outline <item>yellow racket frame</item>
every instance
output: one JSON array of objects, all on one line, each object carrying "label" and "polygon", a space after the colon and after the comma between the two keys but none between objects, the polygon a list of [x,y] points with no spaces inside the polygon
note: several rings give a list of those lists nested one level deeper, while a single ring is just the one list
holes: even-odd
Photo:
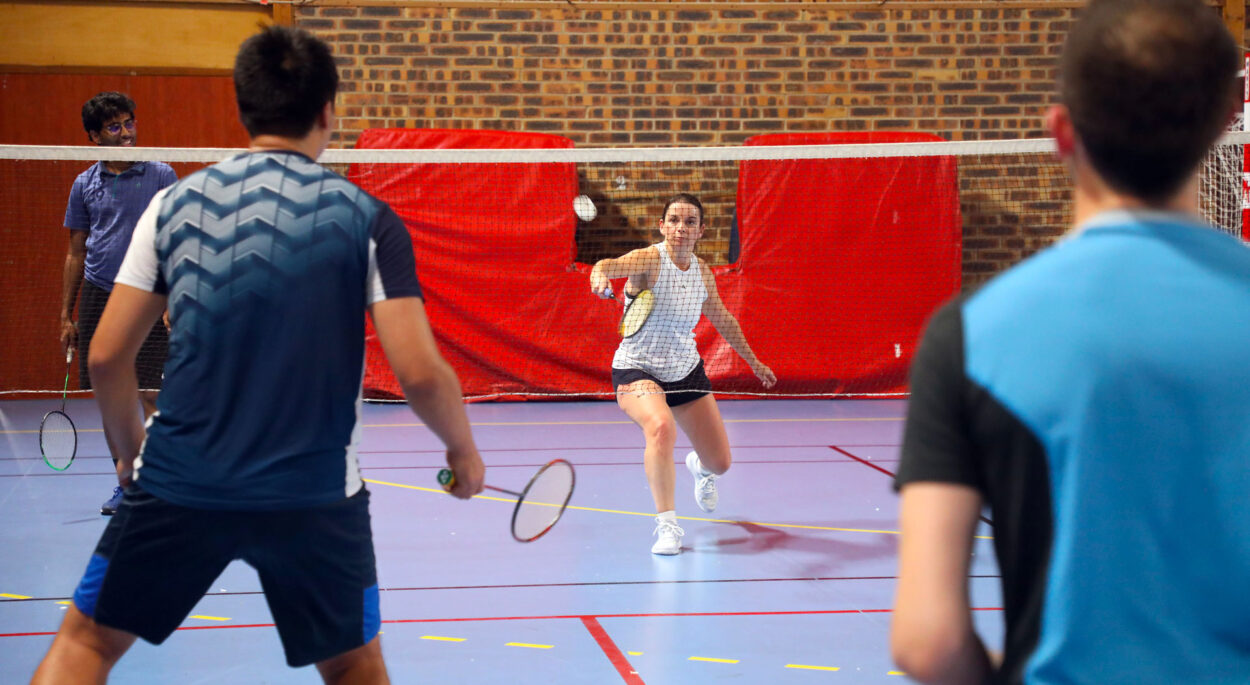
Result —
[{"label": "yellow racket frame", "polygon": [[654,297],[651,290],[647,289],[639,292],[626,307],[617,330],[622,338],[628,338],[638,333],[645,324],[654,307]]}]

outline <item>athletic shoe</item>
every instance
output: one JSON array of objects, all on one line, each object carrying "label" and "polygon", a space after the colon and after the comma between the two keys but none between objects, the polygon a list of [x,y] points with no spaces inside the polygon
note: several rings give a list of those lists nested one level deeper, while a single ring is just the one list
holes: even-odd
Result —
[{"label": "athletic shoe", "polygon": [[690,451],[686,457],[685,464],[695,480],[694,496],[699,507],[705,512],[713,512],[718,504],[718,492],[715,480],[719,477],[704,470],[695,451]]},{"label": "athletic shoe", "polygon": [[102,504],[100,510],[101,514],[106,516],[115,514],[121,502],[123,495],[123,489],[119,486],[114,488],[112,495],[106,502]]},{"label": "athletic shoe", "polygon": [[667,521],[657,517],[657,526],[653,532],[658,538],[651,550],[654,555],[675,555],[681,552],[681,541],[684,531],[673,521]]}]

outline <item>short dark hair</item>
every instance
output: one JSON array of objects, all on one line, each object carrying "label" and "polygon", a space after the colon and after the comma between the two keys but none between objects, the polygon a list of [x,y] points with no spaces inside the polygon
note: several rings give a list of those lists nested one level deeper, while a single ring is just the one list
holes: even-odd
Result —
[{"label": "short dark hair", "polygon": [[705,223],[705,211],[703,206],[699,199],[695,195],[687,193],[679,193],[668,200],[661,215],[661,221],[665,220],[668,210],[673,204],[682,203],[690,204],[698,209],[700,224]]},{"label": "short dark hair", "polygon": [[310,131],[325,104],[334,100],[338,85],[338,73],[330,48],[322,41],[301,29],[279,26],[270,26],[243,42],[236,58],[233,74],[237,102],[242,123],[252,137],[264,134],[301,138]]},{"label": "short dark hair", "polygon": [[83,105],[81,113],[84,130],[88,133],[99,133],[103,128],[104,122],[115,117],[120,114],[128,114],[133,117],[136,103],[124,93],[112,91],[105,91],[94,96]]},{"label": "short dark hair", "polygon": [[1070,31],[1062,56],[1060,94],[1093,167],[1114,190],[1151,202],[1165,201],[1179,190],[1224,129],[1235,102],[1239,63],[1237,46],[1214,10],[1200,0],[1092,0]]}]

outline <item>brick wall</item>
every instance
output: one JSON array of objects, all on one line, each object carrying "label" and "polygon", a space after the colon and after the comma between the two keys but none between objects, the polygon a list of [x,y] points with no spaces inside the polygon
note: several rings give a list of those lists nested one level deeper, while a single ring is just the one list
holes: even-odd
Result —
[{"label": "brick wall", "polygon": [[[1044,137],[1041,117],[1052,98],[1062,40],[1080,2],[964,2],[954,8],[915,3],[896,7],[831,1],[799,3],[405,3],[359,2],[346,7],[327,2],[295,8],[294,22],[333,43],[343,74],[338,143],[349,147],[362,129],[374,127],[480,128],[546,132],[570,137],[579,147],[735,145],[756,134],[792,131],[926,131],[950,140]],[[1043,155],[1027,161],[982,159],[960,166],[965,228],[964,283],[973,285],[1056,239],[1066,224],[1067,180]],[[583,191],[595,197],[602,216],[579,233],[579,258],[588,261],[648,242],[665,194],[690,188],[708,199],[711,227],[700,248],[706,259],[725,262],[737,171],[724,165],[697,170],[660,170],[650,196],[613,169],[582,169]],[[1023,175],[1005,178],[1006,168]]]}]

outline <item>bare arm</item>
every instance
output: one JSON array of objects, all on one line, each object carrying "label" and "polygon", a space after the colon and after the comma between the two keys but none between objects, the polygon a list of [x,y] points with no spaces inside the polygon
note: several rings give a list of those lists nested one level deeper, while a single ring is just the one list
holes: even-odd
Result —
[{"label": "bare arm", "polygon": [[609,279],[642,276],[649,283],[654,281],[659,269],[659,254],[654,245],[632,251],[618,258],[603,259],[595,264],[590,275],[591,292],[601,297],[606,297],[610,286]]},{"label": "bare arm", "polygon": [[86,252],[87,231],[69,229],[69,246],[63,268],[63,292],[60,316],[60,336],[62,357],[72,347],[77,346],[77,329],[73,317],[73,311],[83,277]]},{"label": "bare arm", "polygon": [[459,498],[469,498],[483,490],[484,467],[472,436],[468,419],[463,404],[461,387],[454,371],[439,351],[427,318],[422,300],[416,297],[401,297],[379,301],[371,306],[370,310],[379,339],[410,407],[446,446],[446,460],[455,477],[455,484],[450,493]]},{"label": "bare arm", "polygon": [[702,308],[702,312],[729,344],[750,366],[752,370],[767,389],[776,384],[776,377],[772,370],[758,359],[748,343],[739,323],[724,305],[719,295],[714,276],[708,266],[700,260],[699,264],[704,284],[708,294]]},{"label": "bare arm", "polygon": [[891,633],[891,647],[894,661],[918,682],[933,684],[990,682],[991,668],[989,655],[972,628],[967,580],[973,538],[982,500],[976,489],[962,485],[933,482],[916,482],[903,486],[900,516],[902,534],[899,551],[899,577]]},{"label": "bare arm", "polygon": [[118,460],[119,481],[124,485],[129,483],[133,470],[133,463],[144,438],[144,428],[135,400],[138,395],[138,384],[135,368],[135,359],[142,344],[153,324],[165,309],[166,297],[122,284],[115,284],[92,340],[89,358],[89,370],[96,398],[101,412],[106,439],[113,457]]}]

